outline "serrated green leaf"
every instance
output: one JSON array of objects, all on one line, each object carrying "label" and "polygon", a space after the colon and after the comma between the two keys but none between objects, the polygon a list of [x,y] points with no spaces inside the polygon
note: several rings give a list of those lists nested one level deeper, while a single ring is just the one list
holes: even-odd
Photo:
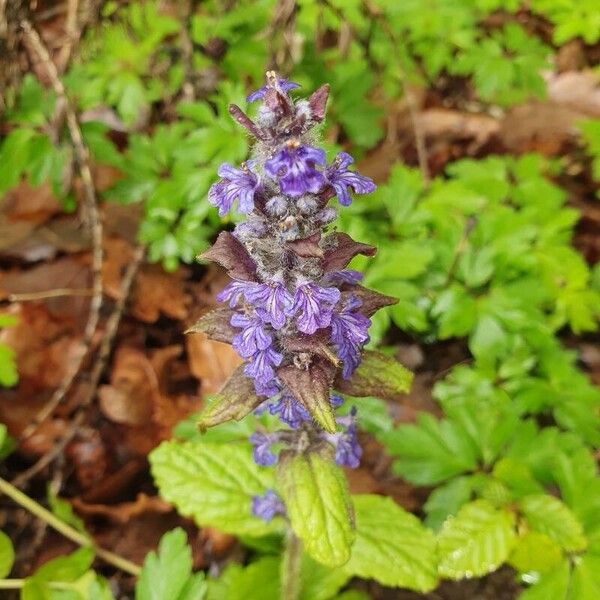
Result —
[{"label": "serrated green leaf", "polygon": [[520,600],[580,600],[582,599],[570,598],[569,594],[570,572],[570,564],[564,559],[558,566],[543,576],[538,583],[527,589],[520,595]]},{"label": "serrated green leaf", "polygon": [[203,600],[207,588],[204,578],[204,573],[192,574],[192,554],[187,542],[187,535],[181,528],[177,528],[163,535],[159,544],[158,553],[151,552],[146,556],[143,567],[136,586],[135,600]]},{"label": "serrated green leaf", "polygon": [[230,533],[259,536],[273,532],[281,527],[281,521],[276,518],[269,524],[251,515],[252,496],[261,495],[274,486],[274,475],[272,470],[261,468],[254,463],[251,450],[247,444],[222,444],[191,441],[182,443],[172,441],[163,443],[150,454],[151,470],[162,497],[176,506],[181,515],[193,517],[200,526],[213,526]]},{"label": "serrated green leaf", "polygon": [[235,564],[228,566],[219,578],[207,580],[208,586],[207,600],[280,600],[280,582],[279,573],[280,561],[279,557],[264,557],[245,567]]},{"label": "serrated green leaf", "polygon": [[345,563],[350,557],[350,549],[355,536],[351,521],[351,505],[344,473],[333,461],[329,453],[325,456],[315,452],[296,456],[290,452],[286,452],[281,455],[277,471],[278,488],[284,501],[289,519],[294,532],[302,540],[306,553],[318,562],[331,567],[336,567]]},{"label": "serrated green leaf", "polygon": [[581,524],[569,508],[557,498],[546,494],[536,494],[522,498],[519,505],[524,515],[532,529],[546,534],[568,552],[575,552],[585,549],[587,542]]},{"label": "serrated green leaf", "polygon": [[550,571],[556,567],[561,561],[563,556],[560,546],[545,534],[533,531],[529,531],[519,538],[508,560],[509,564],[523,574],[534,572],[537,573],[545,573]]},{"label": "serrated green leaf", "polygon": [[393,431],[381,436],[381,440],[392,455],[398,457],[393,466],[395,473],[418,485],[430,485],[439,483],[454,476],[474,470],[477,466],[477,449],[475,444],[462,427],[450,420],[437,421],[432,415],[420,413],[415,425],[401,425]]},{"label": "serrated green leaf", "polygon": [[4,532],[0,531],[0,579],[5,578],[11,571],[14,561],[15,555],[13,546],[11,540]]},{"label": "serrated green leaf", "polygon": [[386,586],[407,588],[427,593],[438,585],[436,566],[435,537],[417,518],[404,510],[390,498],[372,495],[353,496],[356,521],[356,540],[353,545],[351,558],[344,568],[351,575],[375,580]]},{"label": "serrated green leaf", "polygon": [[514,515],[506,510],[494,508],[492,504],[484,500],[477,500],[462,507],[455,517],[450,517],[444,524],[438,535],[439,570],[441,576],[454,580],[482,576],[495,570],[507,560],[516,540]]}]

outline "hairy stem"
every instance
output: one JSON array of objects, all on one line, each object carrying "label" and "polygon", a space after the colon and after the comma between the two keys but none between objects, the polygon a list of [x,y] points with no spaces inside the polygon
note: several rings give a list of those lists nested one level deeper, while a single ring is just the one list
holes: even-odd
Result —
[{"label": "hairy stem", "polygon": [[[22,507],[47,523],[57,531],[78,545],[85,547],[91,547],[97,556],[112,565],[130,574],[137,576],[140,572],[140,567],[128,560],[107,550],[102,549],[95,545],[92,539],[85,534],[78,531],[69,525],[59,519],[52,513],[43,507],[4,479],[0,478],[0,492],[5,494]],[[4,580],[4,583],[14,583],[20,580]]]},{"label": "hairy stem", "polygon": [[282,586],[281,587],[281,600],[298,600],[300,593],[300,586],[301,582],[300,575],[301,566],[302,544],[299,538],[289,529],[287,536],[285,551],[283,557],[281,577]]}]

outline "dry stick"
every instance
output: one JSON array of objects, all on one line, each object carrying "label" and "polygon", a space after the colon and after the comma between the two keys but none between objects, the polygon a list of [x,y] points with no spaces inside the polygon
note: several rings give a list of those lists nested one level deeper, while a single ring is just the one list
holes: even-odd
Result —
[{"label": "dry stick", "polygon": [[65,22],[66,38],[67,38],[65,43],[62,47],[58,56],[57,62],[60,67],[62,73],[65,71],[70,60],[72,50],[79,36],[78,29],[78,12],[79,4],[78,0],[68,0],[68,10]]},{"label": "dry stick", "polygon": [[43,456],[33,465],[14,479],[13,484],[19,487],[43,469],[62,453],[67,444],[74,438],[85,419],[85,410],[93,400],[112,347],[112,343],[116,334],[133,281],[143,259],[145,250],[143,246],[139,246],[135,251],[133,259],[129,265],[122,281],[121,294],[112,313],[107,321],[106,331],[101,343],[99,354],[91,373],[89,390],[79,406],[78,411],[71,423],[70,428],[52,450]]},{"label": "dry stick", "polygon": [[18,293],[8,294],[7,297],[8,301],[13,302],[37,301],[47,299],[68,296],[81,296],[88,297],[94,295],[94,290],[86,288],[57,288],[55,289],[37,292],[25,293]]},{"label": "dry stick", "polygon": [[62,521],[52,513],[39,504],[5,480],[0,477],[0,491],[8,496],[22,507],[80,546],[92,548],[97,556],[112,565],[130,574],[137,576],[140,572],[139,566],[124,558],[109,551],[96,546],[91,538],[75,529],[66,523]]},{"label": "dry stick", "polygon": [[74,438],[85,419],[86,409],[93,401],[103,372],[106,365],[119,324],[136,274],[142,262],[145,250],[144,246],[138,246],[123,278],[120,296],[111,315],[107,320],[106,331],[101,343],[99,353],[90,376],[90,386],[84,399],[80,404],[68,430],[55,446],[28,469],[17,476],[12,482],[13,486],[20,487],[43,469],[62,453],[69,442]]},{"label": "dry stick", "polygon": [[41,61],[56,93],[65,103],[66,119],[82,181],[86,214],[92,236],[92,260],[93,292],[83,338],[77,354],[71,362],[63,379],[47,403],[38,413],[31,424],[22,432],[20,440],[30,437],[37,429],[53,412],[62,401],[73,383],[87,354],[98,325],[102,300],[102,277],[101,273],[103,256],[102,241],[102,225],[99,217],[96,195],[89,162],[89,152],[84,144],[78,121],[74,110],[69,102],[65,89],[47,49],[40,37],[28,21],[22,20],[21,26],[31,46]]}]

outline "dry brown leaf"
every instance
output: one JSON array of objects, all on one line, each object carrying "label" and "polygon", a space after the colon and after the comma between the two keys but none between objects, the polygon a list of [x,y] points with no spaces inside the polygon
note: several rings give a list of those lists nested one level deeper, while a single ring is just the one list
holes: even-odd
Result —
[{"label": "dry brown leaf", "polygon": [[186,343],[191,373],[201,381],[201,389],[203,394],[211,394],[217,392],[242,361],[238,354],[230,345],[209,339],[203,332],[186,335]]},{"label": "dry brown leaf", "polygon": [[111,521],[123,524],[129,522],[133,518],[145,513],[157,513],[164,514],[173,511],[172,507],[158,496],[149,496],[143,493],[139,493],[134,501],[115,504],[109,504],[87,503],[79,498],[72,499],[71,503],[78,514],[88,517],[104,517]]},{"label": "dry brown leaf", "polygon": [[11,221],[25,220],[35,224],[39,224],[44,222],[54,215],[64,212],[63,208],[52,192],[50,185],[46,183],[36,188],[32,187],[27,182],[23,181],[7,192],[4,197],[2,205],[2,214]]}]

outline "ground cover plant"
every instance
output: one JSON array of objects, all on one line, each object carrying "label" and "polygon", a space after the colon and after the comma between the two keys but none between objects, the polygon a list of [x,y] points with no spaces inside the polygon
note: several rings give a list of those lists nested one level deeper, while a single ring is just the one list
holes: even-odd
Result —
[{"label": "ground cover plant", "polygon": [[225,599],[504,598],[584,600],[600,597],[600,358],[597,329],[600,312],[598,44],[600,33],[596,4],[566,0],[363,1],[317,0],[18,2],[0,6],[2,28],[0,162],[0,594],[9,598],[178,600]]}]

